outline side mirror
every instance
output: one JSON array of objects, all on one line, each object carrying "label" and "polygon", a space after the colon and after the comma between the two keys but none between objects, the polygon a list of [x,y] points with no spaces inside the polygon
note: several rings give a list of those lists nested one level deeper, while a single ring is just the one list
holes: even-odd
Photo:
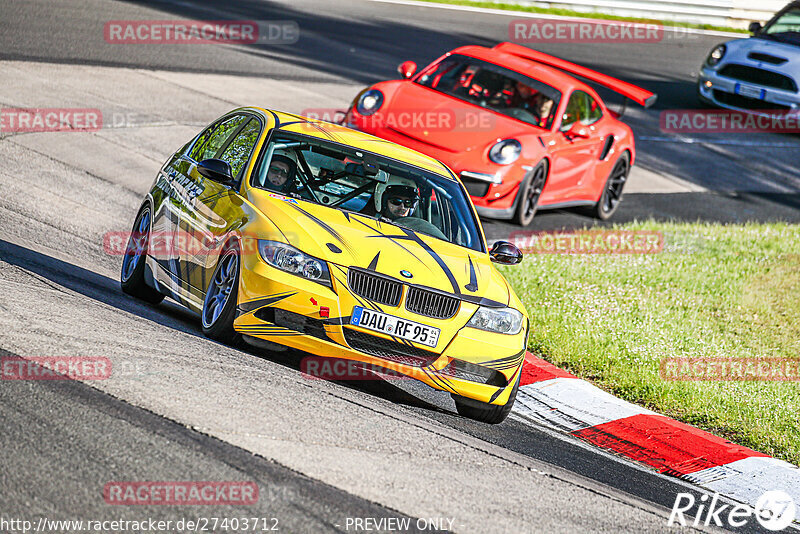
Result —
[{"label": "side mirror", "polygon": [[589,134],[585,126],[580,123],[580,121],[576,121],[566,130],[565,135],[571,138],[588,138]]},{"label": "side mirror", "polygon": [[492,262],[508,265],[514,265],[520,263],[523,259],[523,254],[516,245],[506,241],[496,241],[493,245],[489,253]]},{"label": "side mirror", "polygon": [[757,35],[763,28],[760,22],[755,21],[750,23],[748,29],[752,34]]},{"label": "side mirror", "polygon": [[402,78],[407,79],[411,78],[415,73],[417,69],[417,64],[412,61],[406,61],[398,66],[398,71]]},{"label": "side mirror", "polygon": [[222,160],[213,158],[209,158],[202,161],[197,164],[197,170],[199,174],[209,179],[223,184],[227,184],[233,181],[232,173],[230,165],[226,162]]}]

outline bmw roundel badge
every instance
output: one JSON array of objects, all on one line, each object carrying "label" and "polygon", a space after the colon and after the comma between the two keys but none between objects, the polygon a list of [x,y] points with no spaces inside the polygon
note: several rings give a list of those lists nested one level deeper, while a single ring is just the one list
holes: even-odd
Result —
[{"label": "bmw roundel badge", "polygon": [[407,278],[411,278],[413,277],[412,273],[406,270],[401,270],[400,273],[403,277]]}]

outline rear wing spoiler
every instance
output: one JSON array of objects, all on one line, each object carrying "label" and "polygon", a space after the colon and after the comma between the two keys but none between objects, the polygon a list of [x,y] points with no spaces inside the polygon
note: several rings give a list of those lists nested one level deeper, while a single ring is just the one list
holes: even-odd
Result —
[{"label": "rear wing spoiler", "polygon": [[658,95],[637,86],[556,57],[509,42],[504,42],[494,46],[494,50],[537,62],[595,82],[634,101],[647,108],[653,105],[656,101]]}]

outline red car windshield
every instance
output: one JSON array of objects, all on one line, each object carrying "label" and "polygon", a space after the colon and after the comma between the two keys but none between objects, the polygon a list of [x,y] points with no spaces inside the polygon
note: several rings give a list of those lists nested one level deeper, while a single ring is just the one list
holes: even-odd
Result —
[{"label": "red car windshield", "polygon": [[451,55],[429,68],[415,82],[421,85],[532,125],[547,129],[551,128],[562,93],[550,86],[539,81],[500,66],[477,59],[461,55]]}]

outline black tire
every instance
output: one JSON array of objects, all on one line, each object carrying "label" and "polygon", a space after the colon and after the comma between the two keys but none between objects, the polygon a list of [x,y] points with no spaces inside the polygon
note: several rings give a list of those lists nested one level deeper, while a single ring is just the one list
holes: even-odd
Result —
[{"label": "black tire", "polygon": [[630,170],[630,157],[628,152],[624,152],[616,162],[611,172],[604,185],[602,194],[599,201],[595,205],[593,209],[593,216],[601,220],[609,220],[617,210],[622,200],[624,187]]},{"label": "black tire", "polygon": [[127,294],[152,304],[158,304],[164,299],[164,295],[145,283],[145,258],[148,250],[152,216],[149,204],[142,207],[137,215],[128,241],[123,259],[120,276],[121,289]]},{"label": "black tire", "polygon": [[527,175],[523,181],[520,192],[516,210],[512,220],[515,223],[521,226],[526,227],[531,223],[538,209],[538,202],[547,180],[547,175],[548,167],[546,161],[542,161]]},{"label": "black tire", "polygon": [[240,256],[238,244],[234,241],[230,241],[224,246],[213,275],[206,290],[201,316],[202,330],[207,337],[226,344],[237,345],[242,337],[234,330],[233,325],[236,313],[240,272]]},{"label": "black tire", "polygon": [[507,417],[511,411],[515,402],[519,385],[521,373],[517,379],[507,403],[503,405],[495,405],[484,403],[471,399],[451,394],[456,406],[457,412],[462,416],[481,422],[489,424],[498,424],[503,422]]}]

